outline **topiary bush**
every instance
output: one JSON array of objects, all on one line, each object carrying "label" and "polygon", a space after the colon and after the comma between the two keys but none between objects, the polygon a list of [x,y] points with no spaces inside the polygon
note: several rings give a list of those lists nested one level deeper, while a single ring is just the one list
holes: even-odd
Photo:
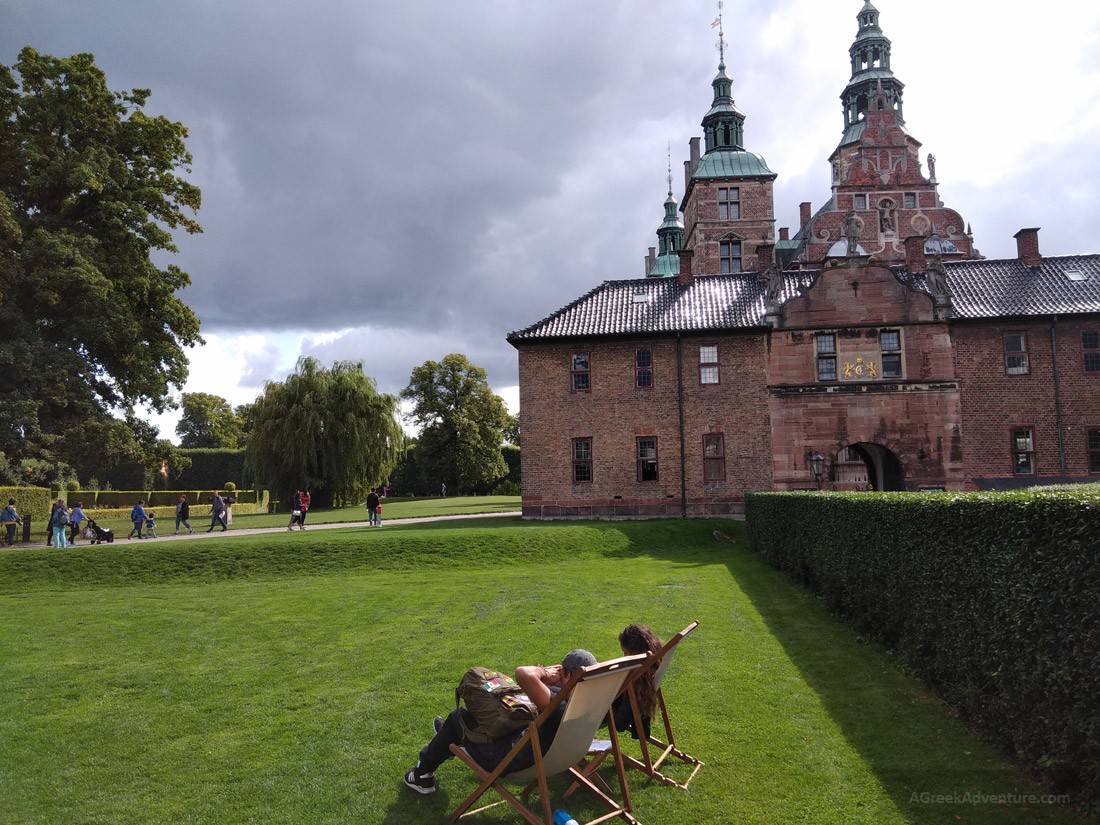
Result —
[{"label": "topiary bush", "polygon": [[767,560],[824,597],[831,608],[886,645],[978,729],[1051,780],[1055,787],[1086,801],[1100,801],[1100,595],[1100,493],[1071,489],[991,493],[759,493],[746,496],[746,518],[750,545]]}]

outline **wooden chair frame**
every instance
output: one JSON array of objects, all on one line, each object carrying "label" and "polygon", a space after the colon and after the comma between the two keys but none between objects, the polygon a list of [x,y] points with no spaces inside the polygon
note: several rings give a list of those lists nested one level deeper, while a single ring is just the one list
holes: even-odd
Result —
[{"label": "wooden chair frame", "polygon": [[[669,639],[658,652],[651,654],[651,663],[630,675],[622,690],[628,698],[642,754],[642,760],[623,755],[623,761],[626,766],[634,768],[663,784],[686,790],[705,763],[677,747],[662,687],[658,684],[656,700],[663,724],[666,742],[650,734],[646,735],[643,719],[639,706],[636,687],[638,680],[648,671],[659,673],[666,659],[685,637],[693,632],[699,625],[699,621],[692,621],[689,625]],[[681,783],[659,770],[670,755],[693,768],[685,781]],[[580,770],[590,780],[599,778],[596,773],[606,757],[606,752],[595,754]],[[568,790],[566,795],[573,793],[580,784],[575,782]],[[651,753],[651,746],[659,750],[659,755],[654,759]],[[656,719],[651,719],[651,729]]]},{"label": "wooden chair frame", "polygon": [[[544,711],[528,725],[523,734],[508,753],[492,771],[485,771],[463,747],[453,744],[449,747],[452,753],[472,770],[479,779],[479,786],[449,815],[452,822],[505,803],[511,806],[531,825],[552,825],[552,809],[540,738],[540,730],[546,721],[586,679],[605,675],[626,667],[631,668],[628,679],[643,667],[648,656],[638,655],[619,658],[584,668],[581,677],[568,688],[558,693]],[[574,787],[584,786],[609,808],[609,812],[582,825],[595,825],[620,817],[631,825],[640,825],[632,813],[632,806],[622,753],[620,749],[610,702],[606,714],[615,765],[623,802],[618,802],[598,786],[574,764],[565,771],[574,779]],[[504,785],[508,768],[528,742],[532,748],[535,778],[524,787],[521,794],[525,802],[533,790],[538,789],[543,809],[541,818],[532,811]],[[500,801],[471,810],[471,806],[491,788],[501,797]],[[611,790],[602,780],[598,780],[606,789]]]}]

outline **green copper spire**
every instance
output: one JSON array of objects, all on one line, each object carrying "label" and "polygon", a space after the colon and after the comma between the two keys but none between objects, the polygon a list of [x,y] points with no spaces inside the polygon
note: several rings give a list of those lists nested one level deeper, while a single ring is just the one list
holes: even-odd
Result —
[{"label": "green copper spire", "polygon": [[854,125],[861,124],[876,95],[880,85],[886,96],[886,102],[897,114],[899,123],[903,124],[902,93],[904,84],[894,76],[891,67],[891,42],[884,34],[880,26],[880,13],[870,0],[865,0],[863,7],[857,16],[858,28],[855,40],[850,49],[852,76],[842,95],[846,136]]},{"label": "green copper spire", "polygon": [[730,150],[741,151],[744,147],[744,114],[737,110],[732,95],[732,80],[727,76],[724,58],[724,29],[722,21],[722,3],[718,2],[719,15],[716,21],[719,27],[719,40],[720,60],[717,74],[712,82],[714,94],[712,105],[702,121],[705,138],[705,153],[717,150]]},{"label": "green copper spire", "polygon": [[672,193],[671,148],[669,144],[668,153],[668,193],[664,205],[664,218],[657,231],[659,243],[659,253],[647,277],[663,277],[679,275],[679,252],[683,247],[684,224],[678,213],[678,204]]}]

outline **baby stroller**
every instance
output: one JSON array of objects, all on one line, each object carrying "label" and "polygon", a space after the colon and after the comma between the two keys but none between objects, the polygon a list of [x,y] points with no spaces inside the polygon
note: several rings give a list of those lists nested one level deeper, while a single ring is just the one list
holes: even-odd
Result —
[{"label": "baby stroller", "polygon": [[97,544],[105,542],[110,543],[114,542],[113,530],[100,527],[94,519],[89,519],[85,530],[90,532],[90,544]]}]

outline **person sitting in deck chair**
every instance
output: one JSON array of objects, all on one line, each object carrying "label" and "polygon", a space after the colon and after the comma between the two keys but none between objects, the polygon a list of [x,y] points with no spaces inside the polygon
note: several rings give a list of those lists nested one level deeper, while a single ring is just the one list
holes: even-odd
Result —
[{"label": "person sitting in deck chair", "polygon": [[[405,773],[404,782],[411,789],[421,794],[435,793],[437,786],[434,771],[453,755],[449,748],[451,744],[462,744],[472,758],[486,770],[491,771],[505,758],[524,733],[524,728],[517,729],[512,735],[484,744],[464,741],[464,709],[458,707],[445,718],[437,716],[433,721],[435,736],[421,751],[416,765]],[[591,652],[583,649],[575,649],[566,654],[560,665],[545,667],[540,665],[522,666],[515,671],[515,680],[540,713],[549,706],[554,695],[568,686],[581,673],[582,669],[596,664],[597,660]],[[564,701],[543,726],[540,741],[543,754],[550,748],[566,705]],[[534,757],[530,744],[513,759],[514,771],[534,765]]]}]

